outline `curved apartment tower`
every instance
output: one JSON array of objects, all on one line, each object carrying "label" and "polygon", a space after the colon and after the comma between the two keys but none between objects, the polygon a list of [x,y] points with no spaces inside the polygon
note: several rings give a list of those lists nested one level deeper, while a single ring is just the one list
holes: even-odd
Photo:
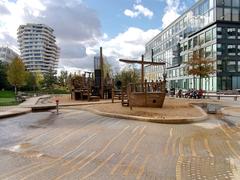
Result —
[{"label": "curved apartment tower", "polygon": [[39,72],[46,73],[51,69],[56,69],[58,65],[59,53],[59,49],[56,44],[55,36],[53,34],[53,29],[43,24],[27,24],[25,25],[21,25],[19,26],[17,36],[18,34],[18,41],[20,49],[21,55],[21,57],[23,60],[27,69],[28,70],[32,72]]}]

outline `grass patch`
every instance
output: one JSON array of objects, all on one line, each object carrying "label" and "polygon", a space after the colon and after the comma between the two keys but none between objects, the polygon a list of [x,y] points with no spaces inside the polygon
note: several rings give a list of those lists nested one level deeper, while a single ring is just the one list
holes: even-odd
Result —
[{"label": "grass patch", "polygon": [[15,93],[11,91],[0,91],[0,98],[14,98],[15,100]]},{"label": "grass patch", "polygon": [[20,103],[16,102],[15,98],[0,98],[0,106],[10,106],[17,105]]},{"label": "grass patch", "polygon": [[17,105],[20,103],[16,102],[15,96],[15,93],[11,91],[0,91],[0,106],[8,106]]}]

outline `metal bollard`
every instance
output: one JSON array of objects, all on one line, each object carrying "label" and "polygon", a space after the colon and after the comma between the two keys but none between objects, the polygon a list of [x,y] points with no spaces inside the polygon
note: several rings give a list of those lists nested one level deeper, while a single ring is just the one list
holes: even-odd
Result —
[{"label": "metal bollard", "polygon": [[220,100],[220,95],[219,96],[218,94],[217,99]]},{"label": "metal bollard", "polygon": [[56,100],[56,106],[57,116],[59,113],[59,100]]},{"label": "metal bollard", "polygon": [[237,101],[237,96],[234,96],[234,101]]}]

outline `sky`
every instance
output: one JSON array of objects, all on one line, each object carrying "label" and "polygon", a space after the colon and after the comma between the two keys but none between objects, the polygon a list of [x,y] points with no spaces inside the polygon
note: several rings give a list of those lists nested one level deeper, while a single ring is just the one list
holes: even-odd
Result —
[{"label": "sky", "polygon": [[59,69],[72,71],[77,70],[93,70],[93,56],[99,53],[99,47],[103,46],[103,52],[115,72],[119,71],[123,66],[118,61],[119,58],[128,58],[135,59],[140,57],[144,52],[145,44],[178,17],[186,10],[193,5],[195,0],[121,0],[117,1],[113,0],[0,0],[0,45],[6,45],[18,50],[17,37],[17,29],[21,24],[32,23],[40,23],[48,25],[54,29],[54,35],[56,36],[57,44],[60,48],[60,52]]}]

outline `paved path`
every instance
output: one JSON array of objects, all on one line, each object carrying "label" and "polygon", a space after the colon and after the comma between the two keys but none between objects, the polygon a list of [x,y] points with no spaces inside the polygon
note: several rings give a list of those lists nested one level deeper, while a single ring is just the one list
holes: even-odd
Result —
[{"label": "paved path", "polygon": [[0,119],[4,118],[9,117],[20,115],[31,112],[32,110],[31,108],[35,106],[41,98],[42,99],[46,99],[50,97],[49,95],[43,95],[45,96],[33,97],[28,99],[24,102],[20,104],[17,106],[0,106]]},{"label": "paved path", "polygon": [[217,119],[213,116],[210,116],[208,121],[193,124],[181,125],[168,125],[117,119],[98,116],[87,112],[72,110],[61,110],[60,116],[50,112],[29,114],[14,118],[4,121],[0,121],[0,179],[101,179],[160,179],[164,180],[171,179],[176,180],[211,179],[240,179],[240,146],[239,142],[240,132],[240,127],[228,123]]}]

